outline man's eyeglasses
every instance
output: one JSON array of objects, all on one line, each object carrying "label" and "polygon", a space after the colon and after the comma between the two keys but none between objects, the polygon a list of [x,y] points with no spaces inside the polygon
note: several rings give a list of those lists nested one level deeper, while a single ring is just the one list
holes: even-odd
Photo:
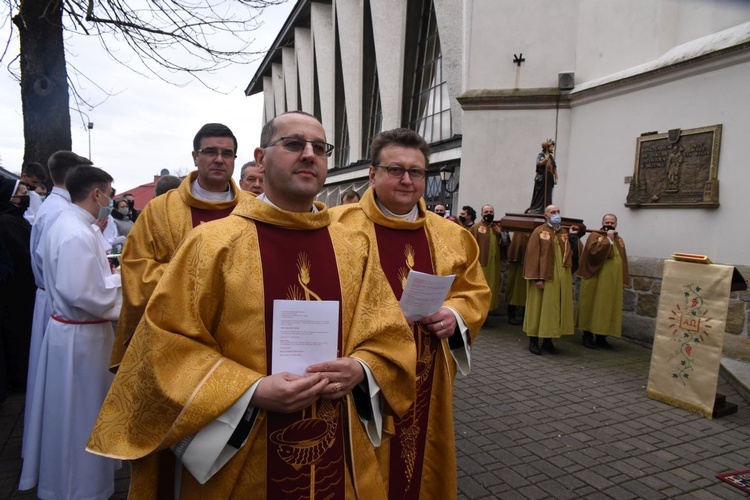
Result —
[{"label": "man's eyeglasses", "polygon": [[392,178],[402,178],[406,172],[412,180],[419,180],[424,179],[426,174],[426,170],[421,168],[406,168],[397,166],[379,165],[373,165],[374,167],[386,169],[388,176]]},{"label": "man's eyeglasses", "polygon": [[201,149],[197,150],[196,152],[210,158],[216,158],[219,154],[223,159],[228,160],[233,159],[237,157],[233,149],[220,149],[213,147],[208,147]]},{"label": "man's eyeglasses", "polygon": [[325,142],[321,141],[307,140],[294,137],[280,137],[266,145],[264,148],[268,148],[280,143],[284,150],[291,153],[301,153],[306,147],[307,143],[311,144],[314,154],[319,157],[330,157],[334,149],[334,146]]}]

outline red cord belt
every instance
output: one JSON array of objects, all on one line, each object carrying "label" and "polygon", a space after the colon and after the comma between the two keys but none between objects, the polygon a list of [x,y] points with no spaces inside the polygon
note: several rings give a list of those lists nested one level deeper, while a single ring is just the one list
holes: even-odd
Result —
[{"label": "red cord belt", "polygon": [[51,318],[61,323],[75,325],[83,325],[98,324],[102,324],[110,322],[110,320],[106,320],[102,319],[101,320],[81,321],[75,321],[61,318],[51,313]]}]

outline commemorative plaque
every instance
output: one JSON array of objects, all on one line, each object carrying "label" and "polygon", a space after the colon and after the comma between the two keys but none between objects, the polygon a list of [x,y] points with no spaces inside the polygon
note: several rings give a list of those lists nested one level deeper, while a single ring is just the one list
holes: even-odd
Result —
[{"label": "commemorative plaque", "polygon": [[677,129],[671,130],[667,133],[654,133],[641,135],[637,140],[634,174],[631,181],[625,206],[632,208],[692,207],[697,208],[714,208],[719,206],[719,192],[718,169],[722,124],[686,130]]}]

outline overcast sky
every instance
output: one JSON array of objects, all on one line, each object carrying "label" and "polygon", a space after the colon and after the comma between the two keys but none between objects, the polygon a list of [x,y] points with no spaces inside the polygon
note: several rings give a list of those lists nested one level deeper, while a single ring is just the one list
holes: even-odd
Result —
[{"label": "overcast sky", "polygon": [[[154,77],[141,76],[111,60],[95,37],[75,37],[74,45],[68,41],[68,61],[81,70],[98,85],[114,95],[87,113],[88,119],[71,110],[73,151],[89,157],[89,134],[84,123],[90,120],[95,126],[90,132],[90,156],[95,165],[109,172],[115,178],[114,187],[120,192],[151,181],[164,167],[174,173],[178,171],[187,172],[194,169],[191,154],[193,136],[204,123],[221,122],[231,128],[238,140],[238,150],[234,178],[239,179],[239,166],[252,159],[252,151],[258,144],[262,122],[263,94],[247,97],[243,93],[261,60],[249,65],[234,65],[204,78],[212,85],[220,88],[226,95],[208,90],[198,82],[192,81],[185,87],[170,85]],[[17,40],[0,71],[0,156],[3,168],[16,173],[20,172],[24,147],[21,99],[19,85],[7,71],[7,63],[18,51]],[[289,0],[284,5],[266,8],[262,16],[263,26],[248,36],[256,39],[251,50],[265,50],[271,45],[295,3]],[[93,88],[93,84],[86,83],[80,91],[98,103],[106,96]],[[0,27],[0,41],[8,40],[9,27],[4,25]],[[178,76],[179,81],[190,81],[187,76]],[[0,6],[0,17],[5,18],[6,12]]]}]

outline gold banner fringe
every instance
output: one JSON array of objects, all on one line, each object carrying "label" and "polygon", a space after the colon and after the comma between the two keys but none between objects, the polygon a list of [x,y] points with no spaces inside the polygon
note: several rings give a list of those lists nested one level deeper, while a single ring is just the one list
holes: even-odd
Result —
[{"label": "gold banner fringe", "polygon": [[712,419],[713,409],[706,410],[705,408],[694,405],[687,402],[658,392],[651,389],[647,389],[647,396],[652,399],[674,406],[678,407],[705,417],[705,418]]}]

